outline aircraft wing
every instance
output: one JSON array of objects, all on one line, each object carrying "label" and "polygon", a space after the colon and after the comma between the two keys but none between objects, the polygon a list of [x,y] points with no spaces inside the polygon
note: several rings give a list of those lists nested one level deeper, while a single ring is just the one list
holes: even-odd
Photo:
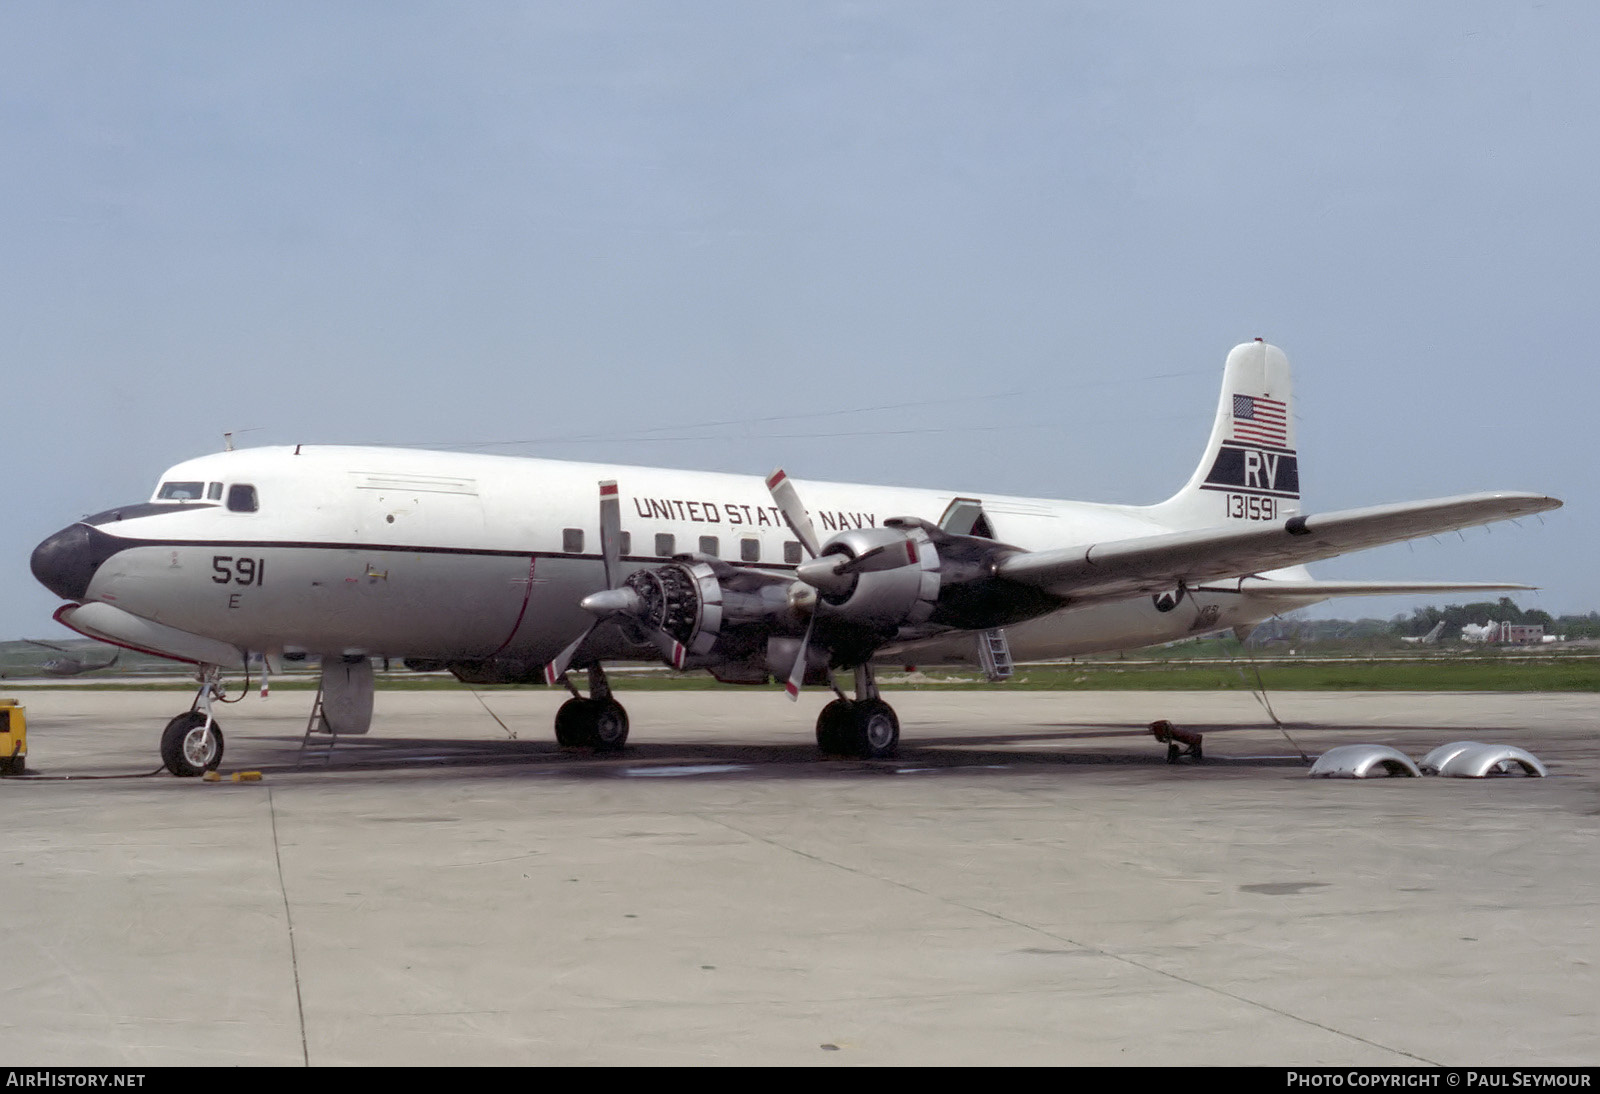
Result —
[{"label": "aircraft wing", "polygon": [[1192,585],[1317,561],[1352,551],[1550,510],[1561,506],[1560,500],[1536,494],[1495,492],[1377,506],[1306,516],[1246,528],[1222,527],[1170,533],[1068,548],[1015,554],[996,563],[995,576],[1067,599],[1127,595],[1168,589],[1180,582]]}]

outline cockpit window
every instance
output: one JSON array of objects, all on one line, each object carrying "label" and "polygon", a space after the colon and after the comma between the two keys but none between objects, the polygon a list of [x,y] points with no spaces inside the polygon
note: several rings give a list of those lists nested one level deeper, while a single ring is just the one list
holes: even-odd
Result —
[{"label": "cockpit window", "polygon": [[255,512],[259,508],[255,486],[246,484],[236,484],[229,487],[227,493],[226,506],[228,510],[236,512]]},{"label": "cockpit window", "polygon": [[205,483],[196,481],[170,481],[162,483],[157,496],[157,500],[180,501],[199,500],[204,496]]},{"label": "cockpit window", "polygon": [[221,500],[222,496],[222,483],[218,482],[212,482],[208,484],[207,493],[207,499],[213,501]]}]

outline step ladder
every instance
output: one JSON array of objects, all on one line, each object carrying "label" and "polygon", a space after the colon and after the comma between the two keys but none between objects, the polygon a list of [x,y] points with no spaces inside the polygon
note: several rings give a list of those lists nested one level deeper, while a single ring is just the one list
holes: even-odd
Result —
[{"label": "step ladder", "polygon": [[983,632],[978,636],[979,658],[980,664],[987,679],[991,682],[1000,682],[1008,679],[1013,675],[1014,667],[1007,639],[1003,628],[995,628]]},{"label": "step ladder", "polygon": [[325,766],[329,766],[337,741],[337,735],[323,716],[323,689],[319,684],[295,765],[299,766],[306,760],[308,750],[313,761],[320,756]]}]

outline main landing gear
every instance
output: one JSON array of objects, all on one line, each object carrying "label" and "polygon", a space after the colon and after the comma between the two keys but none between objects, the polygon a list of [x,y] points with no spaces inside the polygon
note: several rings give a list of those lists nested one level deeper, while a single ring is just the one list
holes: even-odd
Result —
[{"label": "main landing gear", "polygon": [[599,751],[620,751],[625,745],[629,730],[629,721],[625,708],[611,696],[610,688],[602,667],[598,663],[587,667],[590,695],[583,697],[564,674],[561,679],[574,696],[559,708],[555,720],[556,739],[561,746],[590,748]]},{"label": "main landing gear", "polygon": [[222,697],[219,670],[207,665],[202,672],[201,684],[191,709],[171,719],[163,731],[161,742],[161,754],[165,766],[173,775],[181,777],[196,777],[217,768],[223,756],[224,740],[220,727],[212,713],[212,701]]},{"label": "main landing gear", "polygon": [[[840,696],[822,709],[816,724],[817,743],[824,754],[856,758],[877,759],[893,755],[899,743],[899,721],[892,707],[880,698],[871,667],[863,665],[854,669],[856,699]],[[562,747],[587,748],[602,752],[618,752],[625,746],[629,729],[628,713],[612,696],[603,668],[598,664],[588,666],[589,696],[583,696],[565,674],[561,679],[574,696],[559,708],[555,720],[556,739]]]},{"label": "main landing gear", "polygon": [[872,759],[884,758],[895,754],[899,740],[899,724],[893,708],[879,697],[871,667],[863,664],[854,669],[856,700],[848,699],[842,694],[823,708],[816,723],[816,734],[819,747],[823,754]]}]

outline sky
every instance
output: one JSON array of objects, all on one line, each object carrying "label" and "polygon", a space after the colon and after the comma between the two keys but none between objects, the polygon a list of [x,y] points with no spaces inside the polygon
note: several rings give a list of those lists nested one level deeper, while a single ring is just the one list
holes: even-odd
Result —
[{"label": "sky", "polygon": [[[1598,610],[1595,364],[1600,7],[1583,3],[676,2],[13,2],[0,5],[0,361],[7,439],[0,489],[0,638],[65,636],[27,565],[34,544],[84,514],[147,497],[165,467],[224,444],[381,443],[764,474],[779,465],[805,477],[1124,503],[1159,502],[1188,478],[1209,430],[1226,351],[1258,335],[1282,347],[1292,361],[1306,512],[1491,489],[1540,490],[1568,504],[1540,518],[1345,557],[1313,567],[1318,577],[1525,581],[1543,587],[1518,602],[1555,613]],[[1335,601],[1326,614],[1391,616],[1430,600]]]}]

